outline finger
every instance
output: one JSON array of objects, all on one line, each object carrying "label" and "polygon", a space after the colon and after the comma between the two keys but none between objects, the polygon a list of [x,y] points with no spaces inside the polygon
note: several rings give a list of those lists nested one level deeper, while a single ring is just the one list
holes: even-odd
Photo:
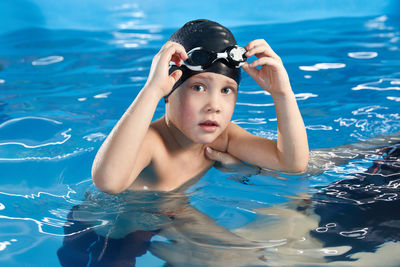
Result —
[{"label": "finger", "polygon": [[175,54],[180,55],[178,56],[184,60],[186,60],[188,58],[185,48],[180,44],[175,42],[171,42],[173,47],[177,50],[176,51]]},{"label": "finger", "polygon": [[246,52],[245,56],[248,57],[250,57],[256,54],[267,53],[267,48],[264,44],[263,46],[259,45],[261,46],[256,46]]},{"label": "finger", "polygon": [[179,68],[187,58],[187,55],[186,58],[181,55],[183,54],[177,53],[176,53],[172,55],[170,61],[174,62]]},{"label": "finger", "polygon": [[171,42],[166,44],[165,44],[163,48],[160,50],[159,55],[160,61],[168,63],[172,61],[179,66],[180,66],[181,60],[185,60],[187,59],[187,55],[185,50],[182,45],[175,43]]},{"label": "finger", "polygon": [[263,44],[266,44],[266,41],[263,39],[257,39],[255,40],[254,40],[248,43],[245,47],[246,50],[248,51],[252,49],[257,46],[259,46]]},{"label": "finger", "polygon": [[249,66],[249,63],[246,62],[242,67],[245,72],[248,73],[254,80],[259,74],[259,70],[255,68]]},{"label": "finger", "polygon": [[183,61],[182,61],[181,57],[175,54],[174,54],[171,59],[172,63],[173,62],[179,67],[181,66]]},{"label": "finger", "polygon": [[[270,56],[272,57],[279,58],[279,57],[273,50],[267,42],[263,39],[258,39],[251,42],[245,47],[247,51],[250,51],[254,49],[255,48],[260,47],[264,47],[265,49],[265,53]],[[257,53],[252,54],[253,55]]]},{"label": "finger", "polygon": [[250,57],[254,55],[258,57],[259,58],[265,56],[267,56],[275,59],[280,60],[279,56],[270,49],[265,45],[259,45],[261,46],[256,46],[250,50],[245,53],[246,57]]},{"label": "finger", "polygon": [[187,55],[185,50],[182,45],[180,45],[175,43],[167,49],[168,53],[172,55],[180,58],[184,60],[186,60],[188,56]]},{"label": "finger", "polygon": [[223,154],[225,154],[225,153],[214,150],[209,147],[206,147],[205,152],[206,150],[206,155],[210,160],[219,161],[223,161]]},{"label": "finger", "polygon": [[259,58],[265,56],[267,56],[275,59],[280,60],[280,57],[271,49],[268,46],[264,45],[262,46],[257,46],[250,50],[249,52],[249,56],[245,55],[248,57],[250,57],[254,55]]},{"label": "finger", "polygon": [[165,43],[161,48],[158,54],[160,54],[160,55],[164,53],[170,49],[173,45],[173,44],[174,43],[169,41]]},{"label": "finger", "polygon": [[275,67],[279,64],[276,59],[268,57],[262,57],[250,63],[249,66],[251,68],[255,68],[259,66],[270,66]]}]

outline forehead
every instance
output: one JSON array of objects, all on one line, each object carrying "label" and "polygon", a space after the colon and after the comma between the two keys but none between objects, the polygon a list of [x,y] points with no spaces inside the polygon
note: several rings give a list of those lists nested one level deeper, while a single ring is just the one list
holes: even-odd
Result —
[{"label": "forehead", "polygon": [[204,72],[192,76],[188,78],[186,82],[200,82],[217,83],[230,86],[238,87],[238,85],[235,80],[224,75],[216,73],[210,72]]}]

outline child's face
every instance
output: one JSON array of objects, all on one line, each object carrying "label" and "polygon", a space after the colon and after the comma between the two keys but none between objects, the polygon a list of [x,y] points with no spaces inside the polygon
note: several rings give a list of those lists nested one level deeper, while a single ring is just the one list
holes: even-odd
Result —
[{"label": "child's face", "polygon": [[187,137],[196,143],[204,144],[208,144],[214,141],[227,127],[231,119],[234,109],[236,103],[238,86],[236,82],[232,79],[223,75],[209,72],[205,72],[193,76],[186,80],[170,97],[166,107],[168,119]]}]

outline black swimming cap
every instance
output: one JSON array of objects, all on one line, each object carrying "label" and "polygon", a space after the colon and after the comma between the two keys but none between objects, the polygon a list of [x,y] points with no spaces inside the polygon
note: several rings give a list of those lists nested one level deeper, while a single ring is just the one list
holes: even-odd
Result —
[{"label": "black swimming cap", "polygon": [[[201,19],[188,22],[174,33],[168,40],[181,44],[187,52],[196,47],[201,47],[209,51],[218,52],[222,52],[228,47],[236,45],[237,43],[231,31],[225,27],[213,21]],[[169,74],[178,69],[182,70],[182,76],[175,84],[172,90],[165,98],[169,96],[172,92],[186,80],[192,76],[204,72],[212,72],[224,75],[235,80],[239,85],[241,77],[241,69],[230,66],[224,63],[224,61],[218,60],[206,69],[203,71],[194,71],[189,69],[183,65],[179,67],[172,65],[169,70]]]}]

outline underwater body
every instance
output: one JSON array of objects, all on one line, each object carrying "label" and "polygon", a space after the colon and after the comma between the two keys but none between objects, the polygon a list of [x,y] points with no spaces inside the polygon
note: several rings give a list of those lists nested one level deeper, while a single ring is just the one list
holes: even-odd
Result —
[{"label": "underwater body", "polygon": [[[392,15],[330,18],[277,23],[235,25],[230,28],[241,46],[256,38],[264,38],[283,60],[306,125],[312,157],[308,169],[304,174],[287,174],[264,169],[260,174],[230,173],[211,168],[205,175],[171,192],[126,192],[118,196],[111,196],[100,192],[92,185],[90,171],[94,156],[104,139],[146,82],[152,58],[176,28],[146,26],[105,30],[52,29],[43,27],[23,28],[0,34],[0,165],[2,176],[0,187],[0,261],[2,265],[95,266],[340,266],[396,266],[399,261],[399,200],[400,170],[399,159],[400,129],[399,18]],[[253,134],[276,139],[276,117],[271,97],[256,85],[250,77],[243,74],[233,121]],[[164,106],[161,102],[153,119],[164,115]]]}]

